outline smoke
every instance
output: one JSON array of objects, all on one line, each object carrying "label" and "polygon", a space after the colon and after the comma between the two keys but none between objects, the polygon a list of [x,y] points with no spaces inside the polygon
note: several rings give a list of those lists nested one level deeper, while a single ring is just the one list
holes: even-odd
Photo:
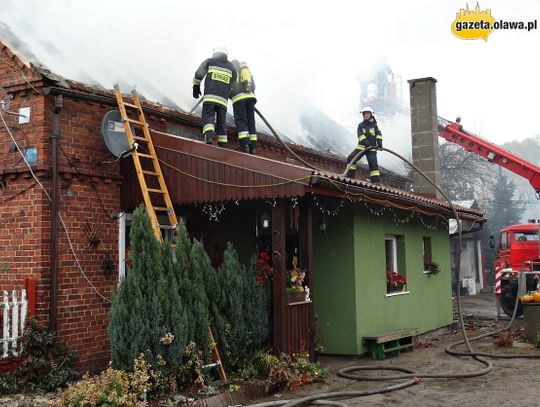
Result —
[{"label": "smoke", "polygon": [[[500,32],[492,34],[488,43],[464,41],[454,38],[448,27],[460,4],[440,4],[425,0],[389,5],[384,2],[345,2],[338,5],[322,2],[276,0],[262,8],[247,0],[237,0],[233,6],[213,0],[203,2],[159,0],[78,1],[58,0],[0,0],[0,19],[20,41],[14,46],[29,59],[40,61],[54,72],[65,77],[109,89],[117,82],[126,93],[134,87],[148,99],[190,111],[195,102],[191,95],[192,78],[196,69],[217,44],[226,44],[230,57],[248,62],[255,78],[259,109],[276,129],[296,142],[314,145],[317,141],[308,139],[303,110],[312,105],[347,132],[340,137],[341,151],[354,147],[359,116],[360,80],[373,79],[379,62],[386,56],[386,63],[404,78],[431,76],[437,78],[439,113],[445,117],[483,118],[482,132],[493,142],[508,136],[507,127],[499,125],[505,104],[500,100],[512,100],[512,108],[524,120],[513,120],[514,133],[521,138],[536,134],[535,121],[526,119],[534,116],[534,96],[540,91],[532,73],[539,67],[538,56],[530,51],[535,43],[536,33]],[[408,117],[400,113],[388,119],[378,116],[386,147],[410,157],[410,126]],[[536,2],[524,1],[519,12],[500,2],[492,11],[499,18],[515,15],[516,19],[531,18]],[[380,154],[381,165],[399,170],[402,166],[386,154]],[[511,86],[493,86],[511,75]],[[430,15],[419,25],[420,15]],[[520,75],[512,75],[518,67]]]}]

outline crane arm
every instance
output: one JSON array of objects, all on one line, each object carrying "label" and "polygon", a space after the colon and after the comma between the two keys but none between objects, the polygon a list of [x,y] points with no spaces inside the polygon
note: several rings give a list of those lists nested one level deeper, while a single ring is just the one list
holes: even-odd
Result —
[{"label": "crane arm", "polygon": [[540,167],[494,144],[489,141],[478,136],[465,131],[459,123],[451,122],[439,117],[438,120],[439,136],[451,142],[459,145],[466,150],[471,152],[484,158],[490,162],[498,165],[528,180],[536,192],[537,198],[540,199]]}]

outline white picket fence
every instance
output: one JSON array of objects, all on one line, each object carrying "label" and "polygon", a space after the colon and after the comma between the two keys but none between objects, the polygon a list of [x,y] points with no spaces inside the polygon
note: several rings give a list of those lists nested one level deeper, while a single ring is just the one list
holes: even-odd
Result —
[{"label": "white picket fence", "polygon": [[20,338],[23,334],[26,320],[28,304],[26,289],[19,290],[13,290],[10,295],[8,291],[2,290],[3,299],[1,304],[3,308],[2,319],[3,334],[1,339],[2,345],[1,350],[2,354],[1,359],[9,358],[20,354]]}]

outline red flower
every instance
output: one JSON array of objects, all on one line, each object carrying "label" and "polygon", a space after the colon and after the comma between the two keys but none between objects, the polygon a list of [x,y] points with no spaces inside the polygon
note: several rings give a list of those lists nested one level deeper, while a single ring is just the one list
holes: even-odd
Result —
[{"label": "red flower", "polygon": [[269,263],[270,257],[266,252],[263,251],[259,253],[258,258],[253,264],[253,268],[256,274],[256,280],[260,285],[264,285],[268,281],[272,275],[272,269]]}]

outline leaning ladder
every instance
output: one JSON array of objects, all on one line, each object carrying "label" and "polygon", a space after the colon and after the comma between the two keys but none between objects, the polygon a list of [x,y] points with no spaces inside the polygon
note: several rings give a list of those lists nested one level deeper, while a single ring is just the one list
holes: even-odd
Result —
[{"label": "leaning ladder", "polygon": [[[119,87],[115,84],[114,92],[124,126],[129,145],[132,150],[132,156],[144,200],[154,233],[158,240],[163,241],[163,230],[175,231],[177,226],[177,219],[159,162],[139,98],[136,92],[132,92],[133,103],[125,102]],[[160,224],[157,213],[166,214],[168,218],[168,224]],[[127,108],[132,116],[136,113],[137,119],[130,118]],[[135,130],[142,129],[142,135]]]},{"label": "leaning ladder", "polygon": [[223,366],[218,349],[217,344],[214,338],[211,328],[209,326],[208,330],[211,343],[212,355],[212,363],[203,366],[203,368],[207,368],[216,366],[218,367],[221,380],[225,383],[227,382],[227,378],[226,373]]},{"label": "leaning ladder", "polygon": [[[153,143],[140,101],[136,92],[132,92],[133,103],[124,102],[119,86],[115,84],[114,91],[124,126],[129,145],[132,150],[133,159],[142,193],[155,236],[161,241],[163,240],[162,230],[176,230],[177,220],[171,200],[154,147]],[[209,327],[209,334],[211,342],[213,363],[203,366],[208,367],[217,366],[222,380],[226,383],[227,377],[221,361],[217,345],[214,339],[211,329]],[[156,212],[167,213],[169,225],[159,224]],[[142,129],[143,136],[137,135],[131,125],[137,126]],[[154,183],[157,178],[159,188],[149,188],[147,180]],[[137,114],[137,119],[130,118],[126,108],[129,108]],[[157,196],[161,196],[161,201],[164,202],[163,206],[154,205]],[[139,147],[143,152],[139,153]]]}]

